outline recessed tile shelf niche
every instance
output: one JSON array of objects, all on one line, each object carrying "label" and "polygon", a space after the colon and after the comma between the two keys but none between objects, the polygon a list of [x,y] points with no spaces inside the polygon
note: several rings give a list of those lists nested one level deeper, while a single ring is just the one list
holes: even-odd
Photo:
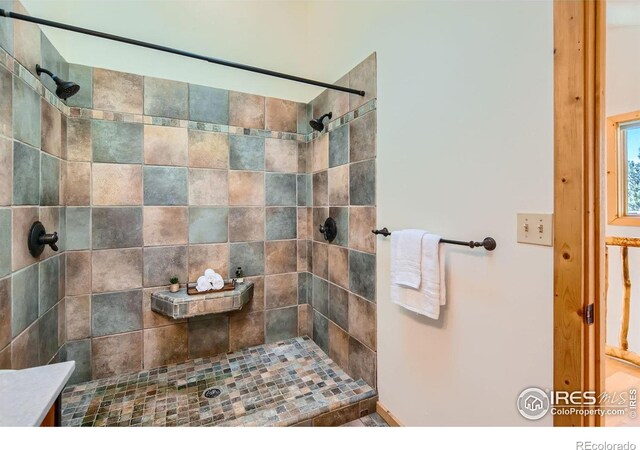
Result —
[{"label": "recessed tile shelf niche", "polygon": [[253,298],[254,286],[254,282],[245,282],[237,285],[235,289],[227,291],[208,293],[200,295],[188,295],[185,288],[181,289],[175,293],[168,291],[160,291],[152,294],[151,299],[151,309],[156,312],[175,319],[181,319],[204,315],[217,314],[240,310],[245,305]]}]

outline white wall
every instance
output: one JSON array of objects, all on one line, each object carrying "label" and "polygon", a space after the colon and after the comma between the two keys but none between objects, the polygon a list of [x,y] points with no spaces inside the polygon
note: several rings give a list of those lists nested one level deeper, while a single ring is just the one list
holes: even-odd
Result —
[{"label": "white wall", "polygon": [[[214,57],[302,76],[314,76],[308,64],[306,25],[307,9],[306,3],[293,0],[276,1],[271,0],[84,0],[20,0],[31,15]],[[41,28],[60,52],[69,62],[182,81],[298,101],[309,101],[320,92],[318,88],[189,59],[182,57],[46,27]]]},{"label": "white wall", "polygon": [[314,3],[310,5],[309,34],[315,63],[326,68],[326,77],[344,72],[375,50],[378,58],[378,225],[395,229],[421,227],[454,239],[481,239],[491,234],[499,245],[494,253],[450,247],[447,254],[448,304],[438,321],[422,318],[389,303],[389,240],[378,239],[378,382],[380,399],[405,425],[551,425],[550,417],[534,423],[521,419],[516,409],[516,397],[525,386],[552,387],[552,249],[516,243],[516,212],[553,212],[553,83],[552,2],[358,2]]},{"label": "white wall", "polygon": [[[610,116],[640,110],[640,25],[635,26],[611,27],[607,28],[606,83],[606,115]],[[607,344],[619,346],[620,319],[622,294],[621,254],[619,248],[613,246],[609,251],[609,289],[607,297]],[[630,314],[629,347],[632,351],[640,352],[640,249],[629,249],[629,256],[630,276],[632,284],[632,292]],[[640,237],[640,227],[615,226],[607,225],[605,234],[615,236]]]}]

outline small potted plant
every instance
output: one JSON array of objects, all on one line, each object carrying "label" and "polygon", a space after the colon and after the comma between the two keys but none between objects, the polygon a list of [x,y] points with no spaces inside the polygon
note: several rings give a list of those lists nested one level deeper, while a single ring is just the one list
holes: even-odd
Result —
[{"label": "small potted plant", "polygon": [[235,272],[235,282],[238,283],[243,283],[244,279],[244,275],[243,271],[241,267],[238,267]]},{"label": "small potted plant", "polygon": [[169,279],[171,284],[170,288],[170,292],[174,293],[179,291],[180,287],[179,282],[179,280],[177,276],[175,276]]}]

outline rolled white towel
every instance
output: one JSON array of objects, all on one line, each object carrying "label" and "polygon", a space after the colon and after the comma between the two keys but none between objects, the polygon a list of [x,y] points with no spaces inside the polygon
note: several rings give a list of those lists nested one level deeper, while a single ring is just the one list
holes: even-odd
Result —
[{"label": "rolled white towel", "polygon": [[214,280],[217,274],[213,269],[209,268],[205,270],[204,275],[204,276],[209,283],[213,283]]},{"label": "rolled white towel", "polygon": [[199,292],[207,291],[212,289],[212,284],[207,280],[205,276],[200,276],[197,281],[196,290]]},{"label": "rolled white towel", "polygon": [[214,279],[211,283],[213,289],[218,290],[222,289],[224,286],[224,281],[221,275],[216,273]]}]

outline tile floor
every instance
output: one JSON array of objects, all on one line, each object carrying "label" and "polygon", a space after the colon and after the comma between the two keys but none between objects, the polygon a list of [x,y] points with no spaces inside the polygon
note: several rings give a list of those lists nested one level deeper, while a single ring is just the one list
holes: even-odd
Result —
[{"label": "tile floor", "polygon": [[[375,396],[375,391],[362,380],[353,380],[312,341],[307,337],[299,337],[277,343],[257,346],[240,351],[166,366],[155,369],[97,380],[68,387],[62,394],[62,426],[288,426]],[[203,392],[211,388],[219,388],[220,394],[214,398],[203,398]]]}]

